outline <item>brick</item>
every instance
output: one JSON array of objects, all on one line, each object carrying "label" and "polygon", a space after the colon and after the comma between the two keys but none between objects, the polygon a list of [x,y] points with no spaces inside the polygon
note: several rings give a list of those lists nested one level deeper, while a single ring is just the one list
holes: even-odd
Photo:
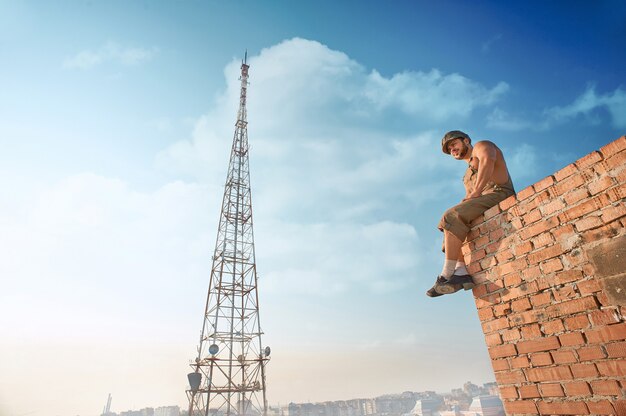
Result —
[{"label": "brick", "polygon": [[517,203],[517,199],[514,194],[499,203],[499,205],[502,211],[505,211],[509,209],[514,205]]},{"label": "brick", "polygon": [[491,242],[497,242],[501,244],[501,246],[505,247],[509,245],[508,244],[504,244],[506,240],[503,240],[504,235],[505,237],[505,232],[503,228],[502,229],[501,227],[494,230],[490,231],[488,235]]},{"label": "brick", "polygon": [[539,413],[535,402],[531,400],[517,400],[515,401],[504,401],[503,404],[505,408],[507,415],[520,414],[528,415],[530,414],[534,415],[538,415]]},{"label": "brick", "polygon": [[494,217],[501,212],[501,211],[498,205],[496,205],[486,210],[483,214],[484,219],[487,220],[488,220]]},{"label": "brick", "polygon": [[539,234],[547,231],[553,228],[559,224],[559,220],[556,216],[552,216],[545,220],[534,224],[530,226],[523,228],[519,231],[522,240],[526,240]]},{"label": "brick", "polygon": [[543,384],[539,384],[539,390],[542,397],[561,397],[566,396],[561,385],[557,383],[545,383]]},{"label": "brick", "polygon": [[542,219],[542,214],[540,210],[536,208],[526,214],[522,216],[522,220],[525,226],[536,222]]},{"label": "brick", "polygon": [[532,185],[523,189],[517,193],[517,199],[518,201],[522,201],[526,199],[535,194],[535,191]]},{"label": "brick", "polygon": [[493,319],[494,317],[493,309],[489,307],[485,308],[482,308],[478,310],[478,315],[480,320],[483,321],[488,321]]},{"label": "brick", "polygon": [[511,287],[518,286],[522,281],[521,277],[519,273],[513,273],[504,277],[504,279],[503,279],[505,287]]},{"label": "brick", "polygon": [[486,334],[497,331],[502,329],[509,328],[508,318],[504,317],[502,318],[501,318],[486,322],[482,323],[483,331]]},{"label": "brick", "polygon": [[575,227],[578,232],[582,232],[591,229],[599,227],[603,225],[603,222],[600,217],[596,216],[589,216],[575,221],[574,224]]},{"label": "brick", "polygon": [[500,345],[502,344],[502,339],[499,333],[493,333],[491,334],[485,335],[486,343],[487,346],[490,347]]},{"label": "brick", "polygon": [[575,381],[571,382],[562,383],[568,396],[586,396],[591,395],[591,390],[587,382],[583,381]]},{"label": "brick", "polygon": [[539,207],[544,217],[545,216],[549,216],[559,211],[563,210],[566,206],[562,199],[558,198],[560,199],[555,199]]},{"label": "brick", "polygon": [[503,330],[501,334],[502,336],[503,341],[506,342],[516,341],[520,339],[521,339],[521,334],[520,330],[516,328],[514,328],[507,330]]},{"label": "brick", "polygon": [[578,172],[578,169],[574,163],[572,163],[556,172],[553,176],[555,177],[556,181],[561,181],[567,177],[568,177],[577,172]]},{"label": "brick", "polygon": [[517,384],[522,383],[526,381],[526,377],[521,370],[511,370],[506,372],[496,372],[495,375],[496,380],[499,385],[513,384]]},{"label": "brick", "polygon": [[558,284],[563,284],[581,280],[583,278],[583,274],[581,270],[572,269],[566,270],[559,272],[556,276]]},{"label": "brick", "polygon": [[489,243],[489,239],[488,236],[482,236],[473,240],[474,244],[475,244],[475,248],[481,248],[488,243]]},{"label": "brick", "polygon": [[502,300],[507,301],[531,294],[537,293],[538,287],[537,282],[533,282],[523,283],[516,287],[509,289],[507,293],[503,295]]},{"label": "brick", "polygon": [[599,373],[604,377],[623,377],[626,373],[626,360],[616,359],[606,361],[601,361],[596,363]]},{"label": "brick", "polygon": [[582,312],[598,309],[598,304],[596,298],[593,296],[587,296],[582,298],[566,301],[550,306],[546,308],[547,314],[554,317],[558,316],[571,315]]},{"label": "brick", "polygon": [[544,382],[569,380],[573,379],[572,372],[568,366],[559,366],[557,367],[550,367],[530,368],[525,370],[528,381],[535,382]]},{"label": "brick", "polygon": [[626,136],[621,136],[621,137],[612,142],[611,142],[600,148],[600,151],[603,156],[606,157],[624,150],[626,147]]},{"label": "brick", "polygon": [[563,195],[563,198],[568,206],[572,206],[578,202],[582,201],[590,196],[589,192],[587,188],[576,188],[578,189],[573,189]]},{"label": "brick", "polygon": [[512,302],[511,307],[512,311],[518,312],[528,310],[532,308],[529,298],[522,298]]},{"label": "brick", "polygon": [[613,405],[616,411],[615,414],[620,416],[622,415],[626,415],[626,400],[618,400],[613,402]]},{"label": "brick", "polygon": [[527,267],[527,262],[525,257],[521,257],[514,260],[500,265],[494,269],[494,273],[499,274],[497,275],[503,276],[512,273],[521,271]]},{"label": "brick", "polygon": [[556,302],[561,302],[569,300],[576,298],[579,294],[577,293],[576,289],[573,285],[570,285],[559,288],[555,288],[553,291],[555,298]]},{"label": "brick", "polygon": [[542,306],[550,303],[551,301],[551,293],[549,292],[543,292],[538,294],[530,296],[530,300],[533,306],[536,307]]},{"label": "brick", "polygon": [[609,200],[607,195],[599,195],[589,199],[579,204],[574,205],[572,200],[568,201],[568,206],[571,207],[559,214],[560,221],[564,222],[568,222],[582,217],[587,214],[600,210],[608,204]]},{"label": "brick", "polygon": [[564,332],[565,329],[562,321],[558,319],[554,320],[552,320],[542,324],[542,332],[547,335],[553,335],[555,334]]},{"label": "brick", "polygon": [[579,174],[577,175],[573,175],[561,181],[557,182],[554,186],[554,191],[557,196],[561,196],[568,192],[579,188],[584,185],[585,181],[584,177]]},{"label": "brick", "polygon": [[542,272],[546,274],[558,271],[563,270],[563,265],[560,259],[556,258],[554,258],[547,261],[540,265]]},{"label": "brick", "polygon": [[[546,260],[560,256],[565,251],[561,244],[557,243],[545,248],[532,252],[528,256],[528,260],[529,264],[536,264]],[[536,238],[531,240],[535,248],[540,248],[542,240],[546,240],[551,243],[552,238],[551,234],[547,233],[543,233]]]},{"label": "brick", "polygon": [[612,358],[622,358],[626,357],[626,342],[618,342],[616,343],[611,343],[606,345],[605,347],[609,357]]},{"label": "brick", "polygon": [[581,170],[594,164],[602,160],[603,158],[602,154],[597,151],[595,151],[581,158],[575,162],[574,162],[578,169]]},{"label": "brick", "polygon": [[[475,299],[475,303],[477,308],[482,308],[491,306],[497,304],[501,302],[501,295],[498,293],[488,295],[484,296]],[[474,293],[476,296],[476,288],[474,288]],[[482,285],[477,288],[481,288],[485,286],[484,285]]]},{"label": "brick", "polygon": [[591,325],[587,316],[583,314],[579,315],[565,318],[564,321],[566,329],[571,330],[569,331],[587,328]]},{"label": "brick", "polygon": [[501,359],[497,360],[492,360],[492,365],[494,372],[505,371],[510,369],[509,361],[506,359]]},{"label": "brick", "polygon": [[581,345],[585,343],[584,339],[581,333],[577,332],[571,332],[573,333],[569,333],[563,334],[558,336],[560,342],[562,346],[574,346]]},{"label": "brick", "polygon": [[533,384],[529,385],[524,385],[519,387],[518,390],[520,398],[525,399],[533,398],[537,398],[541,397],[538,390],[537,385]]},{"label": "brick", "polygon": [[555,183],[554,177],[552,176],[548,176],[532,185],[537,193],[547,188],[553,184]]},{"label": "brick", "polygon": [[592,294],[598,292],[602,290],[602,288],[599,282],[598,281],[594,279],[595,280],[591,280],[583,281],[578,283],[577,286],[582,296]]},{"label": "brick", "polygon": [[[497,317],[501,317],[507,315],[511,313],[511,307],[509,302],[505,303],[494,306],[494,313]],[[509,323],[507,327],[511,325]]]},{"label": "brick", "polygon": [[551,365],[553,364],[553,360],[551,354],[549,353],[544,352],[540,353],[530,354],[530,358],[532,365],[537,367]]},{"label": "brick", "polygon": [[566,267],[568,269],[580,268],[588,259],[584,252],[577,248],[571,251],[571,252],[566,254],[561,257],[563,263]]},{"label": "brick", "polygon": [[615,414],[622,415],[626,413],[617,413],[612,403],[608,400],[599,400],[597,401],[585,401],[588,407],[591,414],[596,415],[617,415]]},{"label": "brick", "polygon": [[589,414],[589,410],[584,402],[575,401],[557,402],[552,402],[542,401],[538,403],[538,407],[540,414],[544,415],[585,415]]},{"label": "brick", "polygon": [[516,347],[512,344],[503,344],[505,345],[495,346],[488,349],[491,360],[495,359],[517,355]]},{"label": "brick", "polygon": [[593,393],[597,395],[606,396],[621,396],[621,392],[619,384],[614,380],[596,380],[590,382]]},{"label": "brick", "polygon": [[590,344],[601,343],[606,343],[606,342],[622,340],[626,339],[626,323],[621,323],[598,328],[585,331],[585,335],[587,339]]},{"label": "brick", "polygon": [[521,256],[525,254],[530,252],[533,248],[532,242],[528,241],[527,242],[523,242],[516,245],[512,247],[512,250],[516,257],[517,256]]},{"label": "brick", "polygon": [[534,324],[530,325],[526,325],[521,328],[522,333],[522,337],[525,339],[533,339],[541,337],[542,335],[540,328],[538,324]]},{"label": "brick", "polygon": [[602,326],[617,323],[621,321],[620,313],[615,309],[603,309],[601,310],[594,311],[589,314],[593,326]]},{"label": "brick", "polygon": [[499,263],[503,263],[515,257],[511,249],[507,248],[506,249],[502,249],[495,254],[496,258]]},{"label": "brick", "polygon": [[556,364],[568,364],[575,363],[578,361],[577,357],[573,351],[569,350],[564,350],[562,351],[555,351],[551,352],[552,358]]},{"label": "brick", "polygon": [[520,357],[515,357],[510,359],[510,364],[511,368],[517,369],[526,368],[530,367],[530,361],[528,357],[526,356],[518,356]]},{"label": "brick", "polygon": [[517,399],[518,397],[517,388],[513,386],[502,386],[504,387],[499,387],[499,391],[501,399]]},{"label": "brick", "polygon": [[580,379],[596,377],[599,375],[598,370],[593,363],[582,363],[578,364],[571,364],[570,368],[573,375],[576,379]]},{"label": "brick", "polygon": [[[554,243],[554,238],[552,234],[548,232],[547,232],[540,234],[530,240],[534,248],[538,249]],[[530,258],[532,256],[529,256],[529,262],[534,263],[538,261],[532,260]]]},{"label": "brick", "polygon": [[603,176],[590,182],[587,187],[592,195],[595,195],[615,185],[615,182],[613,178],[609,176]]},{"label": "brick", "polygon": [[612,238],[616,236],[623,230],[624,226],[617,223],[611,223],[597,229],[590,230],[582,233],[580,236],[583,243],[594,243],[603,240]]},{"label": "brick", "polygon": [[611,206],[607,207],[600,211],[601,218],[602,222],[606,224],[623,217],[626,216],[626,206],[619,204],[621,205]]},{"label": "brick", "polygon": [[598,360],[606,358],[606,354],[602,348],[598,346],[590,346],[588,347],[582,347],[576,350],[580,362]]},{"label": "brick", "polygon": [[609,172],[610,172],[616,168],[626,165],[626,151],[622,151],[622,152],[617,153],[607,158],[605,158],[605,164]]},{"label": "brick", "polygon": [[522,277],[528,282],[535,280],[537,278],[542,275],[539,266],[529,266],[529,267],[521,271]]}]

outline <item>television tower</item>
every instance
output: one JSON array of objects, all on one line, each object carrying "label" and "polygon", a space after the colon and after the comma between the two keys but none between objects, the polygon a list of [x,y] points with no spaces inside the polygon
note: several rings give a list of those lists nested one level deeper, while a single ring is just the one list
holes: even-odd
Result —
[{"label": "television tower", "polygon": [[190,389],[186,391],[189,399],[189,416],[267,416],[265,366],[269,360],[270,347],[263,348],[261,337],[253,229],[251,195],[249,169],[246,98],[249,65],[247,65],[247,51],[241,66],[241,84],[240,101],[224,193],[209,286],[197,356],[191,364],[193,372],[188,375]]}]

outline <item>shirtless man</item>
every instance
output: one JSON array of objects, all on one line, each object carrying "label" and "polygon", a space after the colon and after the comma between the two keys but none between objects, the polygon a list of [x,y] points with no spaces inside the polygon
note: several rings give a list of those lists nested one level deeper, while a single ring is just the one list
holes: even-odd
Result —
[{"label": "shirtless man", "polygon": [[444,233],[444,245],[445,259],[443,268],[433,287],[425,293],[429,296],[433,297],[456,292],[462,287],[466,290],[474,286],[466,269],[461,251],[462,245],[470,229],[470,223],[488,209],[515,193],[513,185],[501,150],[493,143],[489,141],[481,141],[472,146],[470,136],[457,130],[446,133],[442,140],[442,151],[458,160],[464,160],[469,164],[463,180],[466,192],[465,198],[459,204],[445,211],[437,227]]}]

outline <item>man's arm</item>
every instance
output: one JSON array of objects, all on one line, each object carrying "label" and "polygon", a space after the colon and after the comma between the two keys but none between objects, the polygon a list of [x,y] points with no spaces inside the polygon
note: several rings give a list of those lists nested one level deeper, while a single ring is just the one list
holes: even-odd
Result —
[{"label": "man's arm", "polygon": [[489,142],[478,142],[474,147],[472,153],[472,157],[478,160],[478,169],[476,183],[473,189],[468,192],[465,199],[471,199],[480,196],[486,186],[491,179],[493,174],[497,155],[495,145]]}]

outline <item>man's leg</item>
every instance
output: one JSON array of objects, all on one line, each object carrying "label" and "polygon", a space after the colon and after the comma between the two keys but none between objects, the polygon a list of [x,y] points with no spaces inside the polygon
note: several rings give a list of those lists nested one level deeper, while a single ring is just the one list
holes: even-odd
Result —
[{"label": "man's leg", "polygon": [[463,261],[461,249],[463,242],[459,238],[449,231],[444,229],[445,260],[441,275],[446,278],[450,278],[454,273],[454,272],[457,267],[457,263],[459,259]]}]

